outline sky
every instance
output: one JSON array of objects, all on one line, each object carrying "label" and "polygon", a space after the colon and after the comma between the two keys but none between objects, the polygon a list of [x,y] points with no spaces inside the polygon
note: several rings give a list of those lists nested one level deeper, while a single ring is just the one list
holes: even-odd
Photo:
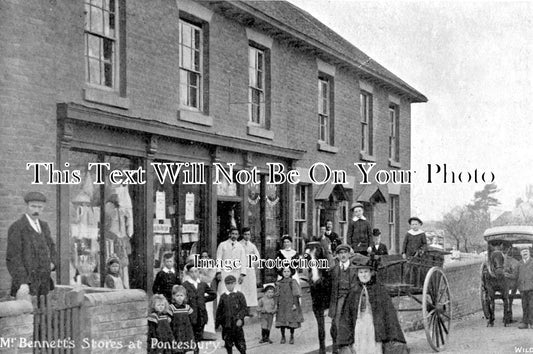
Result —
[{"label": "sky", "polygon": [[[500,191],[496,196],[502,204],[494,212],[512,210],[518,197],[524,198],[525,186],[533,183],[533,138],[533,120],[530,114],[533,110],[533,1],[480,1],[474,2],[452,1],[424,1],[288,0],[318,19],[427,97],[429,102],[411,104],[412,138],[411,169],[416,171],[412,183],[412,213],[426,220],[437,220],[454,207],[471,202],[475,191],[484,189],[484,182],[451,182],[452,173],[464,175],[485,172],[489,183],[491,171]],[[446,164],[448,178],[444,184],[443,173],[433,174],[432,183],[428,183],[428,163],[433,171]]]}]

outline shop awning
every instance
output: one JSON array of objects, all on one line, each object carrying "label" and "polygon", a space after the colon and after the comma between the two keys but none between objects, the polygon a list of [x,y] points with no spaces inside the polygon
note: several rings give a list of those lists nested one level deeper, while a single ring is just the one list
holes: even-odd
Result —
[{"label": "shop awning", "polygon": [[327,183],[322,185],[318,186],[317,190],[315,194],[315,200],[328,200],[333,193],[335,201],[341,201],[348,200],[348,196],[344,187],[340,184],[335,184]]},{"label": "shop awning", "polygon": [[361,191],[355,199],[356,201],[363,202],[373,202],[383,203],[387,202],[383,194],[377,185],[367,185],[362,188]]}]

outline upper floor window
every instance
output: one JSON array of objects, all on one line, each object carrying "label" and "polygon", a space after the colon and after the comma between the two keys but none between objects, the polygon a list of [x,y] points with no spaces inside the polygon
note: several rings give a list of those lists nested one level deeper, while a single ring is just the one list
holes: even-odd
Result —
[{"label": "upper floor window", "polygon": [[198,110],[201,110],[202,86],[202,54],[202,28],[184,20],[180,19],[179,28],[179,49],[180,85],[179,89],[180,105]]},{"label": "upper floor window", "polygon": [[118,89],[118,23],[118,0],[85,0],[85,47],[86,69],[86,81],[91,84],[114,89]]},{"label": "upper floor window", "polygon": [[398,114],[399,116],[399,112],[398,106],[394,104],[390,104],[389,107],[389,157],[393,162],[399,162],[399,119]]},{"label": "upper floor window", "polygon": [[250,121],[259,125],[264,126],[266,125],[265,108],[265,51],[257,48],[253,46],[249,46],[249,115]]},{"label": "upper floor window", "polygon": [[368,155],[373,155],[373,119],[372,94],[361,90],[360,97],[360,102],[361,130],[362,134],[361,139],[362,144],[360,150]]},{"label": "upper floor window", "polygon": [[318,140],[330,145],[331,145],[330,124],[331,126],[330,103],[330,80],[325,76],[320,75],[318,79],[318,121],[319,125]]}]

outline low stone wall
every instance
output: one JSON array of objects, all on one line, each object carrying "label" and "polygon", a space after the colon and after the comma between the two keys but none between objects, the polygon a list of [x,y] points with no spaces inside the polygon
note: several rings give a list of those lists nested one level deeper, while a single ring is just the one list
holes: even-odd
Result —
[{"label": "low stone wall", "polygon": [[33,308],[30,301],[22,300],[16,300],[12,301],[6,301],[0,302],[0,353],[32,353],[32,349],[28,344],[32,342],[33,338]]},{"label": "low stone wall", "polygon": [[147,313],[148,303],[146,293],[141,290],[124,290],[116,291],[104,289],[95,290],[97,291],[85,293],[82,307],[81,338],[80,346],[85,352],[96,353],[121,353],[146,352],[147,330]]}]

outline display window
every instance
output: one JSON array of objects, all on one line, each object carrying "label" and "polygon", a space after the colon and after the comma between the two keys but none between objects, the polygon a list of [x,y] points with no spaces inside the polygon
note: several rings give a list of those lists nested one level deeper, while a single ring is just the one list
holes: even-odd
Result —
[{"label": "display window", "polygon": [[[113,258],[119,259],[120,271],[121,287],[126,288],[132,287],[131,268],[132,251],[136,243],[135,239],[142,234],[139,229],[141,224],[137,209],[141,185],[135,185],[110,182],[109,171],[116,170],[133,170],[138,168],[138,162],[134,159],[80,151],[70,151],[71,168],[81,171],[81,183],[69,185],[69,229],[70,251],[69,273],[70,285],[84,285],[94,287],[103,286],[105,277],[107,273],[106,264]],[[98,166],[89,166],[94,163],[105,163],[110,165],[101,168],[101,181],[98,181]]]}]

